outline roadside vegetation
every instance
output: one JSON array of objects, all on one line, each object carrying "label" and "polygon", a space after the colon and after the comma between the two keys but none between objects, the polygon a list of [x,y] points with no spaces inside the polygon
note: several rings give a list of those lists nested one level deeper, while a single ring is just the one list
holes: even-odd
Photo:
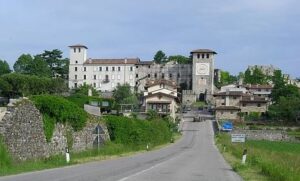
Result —
[{"label": "roadside vegetation", "polygon": [[[245,180],[260,180],[283,181],[296,181],[300,180],[300,145],[297,143],[284,142],[266,141],[263,140],[259,141],[251,140],[247,140],[246,143],[231,143],[230,135],[223,133],[216,136],[216,141],[217,145],[227,161],[230,163],[234,170],[238,172]],[[241,164],[242,155],[244,149],[248,149],[246,165]]]}]

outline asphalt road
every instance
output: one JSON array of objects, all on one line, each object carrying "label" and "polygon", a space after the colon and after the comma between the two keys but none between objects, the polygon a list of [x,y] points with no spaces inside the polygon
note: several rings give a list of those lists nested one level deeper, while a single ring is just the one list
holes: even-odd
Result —
[{"label": "asphalt road", "polygon": [[242,180],[230,167],[224,160],[214,144],[212,126],[211,121],[199,122],[194,123],[186,119],[182,126],[183,136],[178,142],[162,149],[139,154],[132,156],[98,162],[94,162],[78,165],[61,168],[53,169],[22,174],[14,176],[10,176],[0,177],[0,181],[31,181],[35,180],[48,181],[135,181],[146,181],[150,180],[159,181],[229,181]]}]

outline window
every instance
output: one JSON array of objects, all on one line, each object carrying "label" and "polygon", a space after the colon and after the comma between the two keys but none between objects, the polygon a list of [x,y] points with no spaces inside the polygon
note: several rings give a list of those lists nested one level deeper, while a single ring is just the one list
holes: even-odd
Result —
[{"label": "window", "polygon": [[246,107],[246,104],[244,103],[241,105],[244,107]]},{"label": "window", "polygon": [[75,75],[75,80],[77,80],[77,75]]},{"label": "window", "polygon": [[230,114],[233,114],[233,111],[230,111]]},{"label": "window", "polygon": [[206,58],[208,59],[209,58],[209,54],[206,54]]},{"label": "window", "polygon": [[118,71],[121,71],[121,67],[118,67]]},{"label": "window", "polygon": [[262,89],[258,89],[259,93],[261,90]]},{"label": "window", "polygon": [[138,67],[139,66],[136,66],[136,70]]},{"label": "window", "polygon": [[261,104],[257,104],[257,107],[261,107]]},{"label": "window", "polygon": [[93,86],[96,87],[96,83],[93,83]]},{"label": "window", "polygon": [[78,62],[76,59],[75,63],[77,64]]},{"label": "window", "polygon": [[108,75],[105,75],[105,80],[108,81],[109,77]]},{"label": "window", "polygon": [[138,85],[138,82],[136,80],[136,85]]},{"label": "window", "polygon": [[222,96],[222,99],[225,99],[225,96]]},{"label": "window", "polygon": [[94,75],[94,80],[96,80],[96,75]]},{"label": "window", "polygon": [[236,99],[238,97],[234,96],[233,95],[233,99]]},{"label": "window", "polygon": [[180,78],[180,73],[178,73],[177,77]]},{"label": "window", "polygon": [[149,64],[148,68],[150,69],[151,68]]},{"label": "window", "polygon": [[112,67],[112,71],[115,71],[115,67]]},{"label": "window", "polygon": [[102,67],[99,67],[99,71],[102,71]]},{"label": "window", "polygon": [[149,73],[148,76],[149,79],[151,77]]},{"label": "window", "polygon": [[133,79],[133,75],[131,74],[129,77],[130,80]]},{"label": "window", "polygon": [[117,79],[120,80],[120,75],[117,75]]},{"label": "window", "polygon": [[155,73],[154,76],[154,78],[157,78],[157,73]]},{"label": "window", "polygon": [[166,78],[165,77],[164,73],[162,73],[162,79]]},{"label": "window", "polygon": [[114,80],[115,76],[114,78],[114,75],[111,75],[112,80]]},{"label": "window", "polygon": [[86,67],[84,67],[84,71],[86,71]]},{"label": "window", "polygon": [[130,71],[133,71],[133,67],[130,67]]},{"label": "window", "polygon": [[76,48],[72,49],[74,50],[74,53],[76,53]]},{"label": "window", "polygon": [[84,75],[84,80],[86,80],[86,75]]},{"label": "window", "polygon": [[171,74],[169,74],[169,78],[172,79],[173,75]]},{"label": "window", "polygon": [[136,78],[138,78],[138,74],[136,74]]},{"label": "window", "polygon": [[205,55],[206,54],[202,54],[202,59],[204,59]]},{"label": "window", "polygon": [[77,71],[77,67],[75,67],[75,71]]},{"label": "window", "polygon": [[224,113],[222,110],[221,112],[222,116]]},{"label": "window", "polygon": [[77,83],[74,83],[74,87],[77,88]]},{"label": "window", "polygon": [[110,70],[109,69],[109,67],[106,67],[106,71]]},{"label": "window", "polygon": [[81,48],[78,48],[78,52],[80,53],[81,52]]},{"label": "window", "polygon": [[199,59],[200,58],[200,54],[197,54],[197,58]]}]

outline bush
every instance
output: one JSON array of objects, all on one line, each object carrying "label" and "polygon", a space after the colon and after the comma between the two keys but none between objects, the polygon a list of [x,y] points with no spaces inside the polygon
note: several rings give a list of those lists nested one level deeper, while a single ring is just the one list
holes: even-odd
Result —
[{"label": "bush", "polygon": [[45,114],[53,119],[57,122],[64,123],[68,123],[72,126],[75,131],[82,129],[85,125],[87,117],[87,113],[81,108],[72,102],[69,101],[63,98],[58,96],[44,95],[41,95],[37,96],[32,96],[31,98],[37,107],[44,116]]},{"label": "bush", "polygon": [[0,168],[6,168],[10,166],[11,164],[11,158],[8,152],[7,151],[6,147],[2,142],[2,138],[0,134]]},{"label": "bush", "polygon": [[168,142],[172,139],[172,132],[167,121],[159,120],[147,121],[131,118],[115,116],[106,116],[105,118],[109,133],[110,137],[113,142],[127,145],[144,146],[148,144],[153,146]]}]

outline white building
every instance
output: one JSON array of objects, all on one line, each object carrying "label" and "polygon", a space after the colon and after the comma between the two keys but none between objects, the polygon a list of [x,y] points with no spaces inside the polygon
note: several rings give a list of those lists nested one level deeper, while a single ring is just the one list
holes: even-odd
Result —
[{"label": "white building", "polygon": [[75,88],[85,83],[93,86],[96,90],[107,91],[112,91],[116,87],[118,83],[123,84],[128,83],[131,87],[135,87],[135,64],[140,62],[139,58],[134,58],[112,59],[95,59],[87,58],[87,47],[83,45],[71,45],[70,48],[70,55],[69,78],[69,88]]}]

